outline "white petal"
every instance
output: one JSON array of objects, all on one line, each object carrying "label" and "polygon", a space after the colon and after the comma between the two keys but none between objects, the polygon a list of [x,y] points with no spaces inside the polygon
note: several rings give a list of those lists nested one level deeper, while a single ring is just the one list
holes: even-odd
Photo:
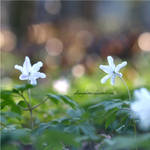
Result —
[{"label": "white petal", "polygon": [[45,74],[40,72],[37,72],[33,74],[32,73],[31,78],[39,79],[37,78],[46,78],[46,75]]},{"label": "white petal", "polygon": [[110,67],[112,67],[113,71],[115,69],[115,65],[112,57],[110,56],[107,57],[107,59]]},{"label": "white petal", "polygon": [[100,65],[99,68],[101,69],[106,73],[112,73],[112,70],[110,66],[102,65]]},{"label": "white petal", "polygon": [[121,78],[123,76],[122,73],[119,72],[115,74]]},{"label": "white petal", "polygon": [[46,78],[46,74],[39,72],[38,71],[39,75],[39,78]]},{"label": "white petal", "polygon": [[[134,95],[137,100],[141,100],[143,97],[145,99],[149,99],[150,97],[150,92],[145,88],[140,88],[142,89],[138,89],[134,91]],[[142,98],[141,98],[141,97],[142,97]]]},{"label": "white petal", "polygon": [[29,78],[29,76],[27,75],[21,74],[19,77],[20,80],[28,80]]},{"label": "white petal", "polygon": [[127,65],[127,62],[125,61],[123,62],[122,63],[117,65],[115,71],[118,72],[119,72],[119,70]]},{"label": "white petal", "polygon": [[111,78],[111,84],[114,85],[115,83],[115,81],[116,75],[113,74]]},{"label": "white petal", "polygon": [[22,72],[23,68],[22,66],[16,65],[15,64],[14,68]]},{"label": "white petal", "polygon": [[37,84],[37,82],[35,78],[30,78],[30,84],[35,85]]},{"label": "white petal", "polygon": [[104,76],[101,80],[102,85],[104,83],[111,77],[111,75],[108,75]]},{"label": "white petal", "polygon": [[40,70],[40,69],[43,65],[44,64],[40,61],[38,62],[32,66],[32,72],[36,72]]},{"label": "white petal", "polygon": [[132,104],[131,102],[131,106],[130,106],[132,111],[134,112],[135,116],[136,118],[136,116],[140,119],[141,127],[146,128],[150,127],[150,121],[149,117],[150,111],[150,93],[147,89],[143,88],[139,89],[134,91],[135,100]]},{"label": "white petal", "polygon": [[29,74],[29,73],[31,69],[31,65],[30,60],[28,56],[26,56],[25,59],[23,66],[23,73],[25,74]]}]

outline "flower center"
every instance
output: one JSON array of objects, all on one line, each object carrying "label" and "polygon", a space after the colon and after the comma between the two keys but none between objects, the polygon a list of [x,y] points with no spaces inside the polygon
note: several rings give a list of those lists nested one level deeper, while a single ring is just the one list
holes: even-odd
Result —
[{"label": "flower center", "polygon": [[31,74],[31,72],[29,72],[28,75],[29,77]]},{"label": "flower center", "polygon": [[114,72],[113,70],[113,74],[116,74],[115,70]]}]

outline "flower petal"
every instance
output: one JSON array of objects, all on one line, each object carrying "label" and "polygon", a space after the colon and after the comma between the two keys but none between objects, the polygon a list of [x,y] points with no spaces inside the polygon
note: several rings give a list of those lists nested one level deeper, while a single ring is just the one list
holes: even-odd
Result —
[{"label": "flower petal", "polygon": [[142,96],[143,97],[145,98],[143,99],[147,99],[150,98],[150,93],[146,88],[142,88],[134,91],[134,95],[137,100],[140,100]]},{"label": "flower petal", "polygon": [[127,62],[125,61],[123,62],[122,63],[117,65],[115,71],[118,72],[119,72],[119,70],[127,65]]},{"label": "flower petal", "polygon": [[37,82],[35,78],[30,78],[30,84],[35,85],[37,84]]},{"label": "flower petal", "polygon": [[38,71],[39,75],[39,78],[46,78],[46,74],[39,72]]},{"label": "flower petal", "polygon": [[102,85],[104,83],[111,77],[111,75],[108,75],[104,76],[101,80]]},{"label": "flower petal", "polygon": [[111,84],[114,85],[115,84],[115,80],[116,76],[114,73],[111,77]]},{"label": "flower petal", "polygon": [[30,60],[28,56],[26,56],[25,59],[23,66],[23,73],[25,74],[29,74],[29,73],[31,69],[31,65]]},{"label": "flower petal", "polygon": [[135,101],[130,105],[131,109],[132,110],[134,115],[140,119],[141,127],[146,129],[150,127],[150,121],[149,117],[150,111],[150,93],[147,89],[143,88],[139,89],[134,91]]},{"label": "flower petal", "polygon": [[108,73],[112,73],[112,68],[110,66],[106,65],[101,65],[98,67],[104,71],[104,72],[110,74]]},{"label": "flower petal", "polygon": [[46,78],[46,75],[45,74],[40,72],[37,72],[33,74],[32,73],[31,78],[39,79],[37,78]]},{"label": "flower petal", "polygon": [[110,67],[114,70],[115,69],[115,65],[112,57],[110,56],[108,56],[107,59]]},{"label": "flower petal", "polygon": [[121,78],[123,76],[122,73],[118,72],[115,74]]},{"label": "flower petal", "polygon": [[29,76],[24,74],[21,74],[19,77],[20,80],[28,80],[29,78]]},{"label": "flower petal", "polygon": [[40,61],[38,62],[32,66],[32,72],[36,72],[40,70],[40,69],[43,65],[44,64]]},{"label": "flower petal", "polygon": [[14,68],[22,72],[23,71],[23,67],[18,65],[15,65]]}]

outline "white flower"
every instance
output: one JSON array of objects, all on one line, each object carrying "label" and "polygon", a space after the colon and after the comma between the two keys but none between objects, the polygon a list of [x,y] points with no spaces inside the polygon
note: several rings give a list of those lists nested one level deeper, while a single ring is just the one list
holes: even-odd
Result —
[{"label": "white flower", "polygon": [[146,127],[144,128],[150,127],[150,91],[146,90],[148,89],[142,88],[138,90],[135,90],[134,94],[135,98],[136,101],[132,103],[131,104],[131,109],[134,113],[140,120],[141,126]]},{"label": "white flower", "polygon": [[67,94],[68,91],[70,86],[69,83],[70,82],[66,79],[63,78],[55,81],[54,80],[53,87],[57,92],[58,92],[62,94]]},{"label": "white flower", "polygon": [[101,80],[101,83],[105,83],[110,77],[111,79],[111,84],[114,85],[115,83],[115,79],[118,75],[118,77],[122,77],[122,73],[119,72],[121,68],[125,67],[127,64],[127,62],[125,61],[120,64],[119,63],[116,67],[115,65],[112,57],[110,56],[107,57],[108,63],[110,65],[101,65],[98,67],[104,71],[104,72],[108,74],[109,75],[104,76]]},{"label": "white flower", "polygon": [[30,84],[35,85],[37,84],[37,81],[35,81],[39,78],[46,78],[46,75],[43,73],[39,72],[40,69],[43,65],[44,64],[40,61],[35,64],[32,66],[31,65],[29,57],[26,56],[25,59],[23,66],[16,65],[14,66],[15,68],[16,69],[20,71],[21,71],[22,74],[19,76],[20,81],[21,80],[26,80],[30,81]]}]

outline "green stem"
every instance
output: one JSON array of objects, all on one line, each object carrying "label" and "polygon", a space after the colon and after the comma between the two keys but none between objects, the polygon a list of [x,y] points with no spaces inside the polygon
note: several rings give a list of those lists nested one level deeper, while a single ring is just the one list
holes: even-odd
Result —
[{"label": "green stem", "polygon": [[29,90],[28,92],[29,100],[29,104],[28,102],[24,96],[23,93],[18,92],[20,93],[18,93],[23,99],[27,105],[28,109],[27,108],[23,108],[23,110],[26,110],[30,112],[31,124],[31,129],[33,129],[33,123],[32,119],[33,121],[32,116],[32,112],[31,99],[31,94]]},{"label": "green stem", "polygon": [[[134,121],[134,129],[135,137],[135,141],[137,139],[136,132],[136,123]],[[137,145],[136,143],[136,150],[138,150]]]},{"label": "green stem", "polygon": [[30,105],[29,109],[30,113],[31,125],[31,129],[33,129],[33,117],[32,110],[31,97],[31,91],[32,90],[28,89],[28,93],[29,101],[29,107]]},{"label": "green stem", "polygon": [[130,99],[131,101],[131,95],[128,87],[126,83],[122,77],[120,77],[120,78],[122,82],[126,88],[128,92],[129,101]]},{"label": "green stem", "polygon": [[48,97],[45,97],[42,102],[38,104],[33,106],[32,109],[32,110],[36,108],[47,101],[48,99]]},{"label": "green stem", "polygon": [[30,111],[28,110],[32,109],[32,111],[39,106],[44,103],[49,99],[47,97],[43,99],[43,101],[38,104],[34,105],[33,107],[29,109],[29,107],[27,108],[19,107],[25,111]]}]

